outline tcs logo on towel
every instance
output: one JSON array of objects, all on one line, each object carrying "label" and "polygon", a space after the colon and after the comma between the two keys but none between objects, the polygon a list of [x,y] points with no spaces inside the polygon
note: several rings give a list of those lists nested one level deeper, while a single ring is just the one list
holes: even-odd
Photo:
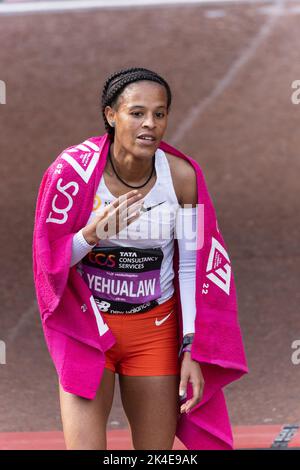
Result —
[{"label": "tcs logo on towel", "polygon": [[[46,223],[51,222],[59,224],[63,224],[67,221],[68,217],[68,211],[72,208],[73,204],[73,200],[72,196],[75,196],[79,190],[79,186],[76,182],[72,181],[64,185],[62,183],[63,179],[59,177],[56,187],[58,194],[55,194],[52,201],[52,212],[51,210],[47,219],[46,218]],[[67,192],[68,188],[72,188],[71,193]],[[53,216],[53,214],[59,216],[57,217]]]},{"label": "tcs logo on towel", "polygon": [[[100,147],[90,140],[87,140],[73,148],[70,148],[62,154],[61,158],[67,162],[75,171],[83,181],[87,184],[91,177],[99,159],[100,151],[99,153]],[[69,212],[73,205],[73,201],[72,196],[75,196],[79,190],[79,186],[77,182],[71,181],[64,185],[62,184],[63,178],[59,178],[56,186],[57,192],[54,196],[52,202],[52,208],[46,221],[48,223],[50,222],[59,224],[63,224],[67,221]],[[63,163],[58,163],[55,172],[57,174],[62,174]],[[66,191],[70,188],[72,188],[71,194]]]}]

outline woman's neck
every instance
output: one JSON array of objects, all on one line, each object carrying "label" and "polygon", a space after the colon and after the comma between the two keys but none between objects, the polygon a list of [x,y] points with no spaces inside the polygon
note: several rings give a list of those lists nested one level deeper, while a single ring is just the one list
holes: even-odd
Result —
[{"label": "woman's neck", "polygon": [[[110,153],[114,167],[119,177],[125,181],[129,184],[136,184],[141,183],[147,179],[150,175],[152,171],[152,167],[153,163],[152,156],[150,158],[146,157],[142,158],[136,157],[125,150],[117,150],[113,142],[110,146]],[[110,163],[110,172],[114,173],[113,169]]]}]

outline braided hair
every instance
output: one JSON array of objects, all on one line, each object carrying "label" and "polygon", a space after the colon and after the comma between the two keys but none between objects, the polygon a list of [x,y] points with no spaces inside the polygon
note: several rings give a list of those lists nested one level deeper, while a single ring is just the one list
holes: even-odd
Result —
[{"label": "braided hair", "polygon": [[113,141],[115,129],[111,127],[105,116],[105,109],[107,105],[113,107],[117,102],[119,96],[128,84],[142,80],[148,80],[159,83],[165,87],[167,94],[167,110],[168,112],[171,104],[172,96],[170,88],[167,82],[159,75],[155,72],[145,68],[139,67],[135,67],[133,68],[123,69],[110,75],[106,80],[103,87],[101,104],[102,108],[102,113],[106,130],[111,140]]}]

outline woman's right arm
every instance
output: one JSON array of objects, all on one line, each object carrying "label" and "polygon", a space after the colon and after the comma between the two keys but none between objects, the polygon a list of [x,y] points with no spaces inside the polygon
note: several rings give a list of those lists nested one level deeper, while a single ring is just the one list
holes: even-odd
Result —
[{"label": "woman's right arm", "polygon": [[[137,193],[136,191],[131,191],[116,199],[111,205],[106,207],[100,215],[96,216],[93,221],[81,229],[74,235],[72,243],[72,253],[70,267],[71,267],[78,263],[83,257],[87,255],[102,237],[98,234],[103,234],[106,238],[117,233],[138,218],[140,214],[139,210],[143,203],[142,195]],[[112,233],[104,230],[107,225],[113,229]],[[112,223],[113,218],[115,223]]]},{"label": "woman's right arm", "polygon": [[79,230],[74,236],[72,243],[72,253],[70,266],[72,267],[76,264],[89,253],[93,247],[97,244],[98,240],[93,239],[91,235],[91,229],[90,224]]}]

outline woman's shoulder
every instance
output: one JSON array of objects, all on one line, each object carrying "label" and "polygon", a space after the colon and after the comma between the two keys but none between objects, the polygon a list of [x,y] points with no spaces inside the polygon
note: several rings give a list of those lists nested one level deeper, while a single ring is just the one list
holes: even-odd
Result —
[{"label": "woman's shoulder", "polygon": [[90,177],[94,171],[98,162],[100,149],[99,144],[99,138],[95,137],[91,137],[79,143],[70,146],[63,149],[50,164],[46,170],[49,175],[53,178],[62,177],[76,176],[82,179],[87,183]]},{"label": "woman's shoulder", "polygon": [[178,157],[171,154],[167,152],[165,152],[169,165],[174,187],[177,197],[178,201],[180,205],[185,204],[191,204],[195,203],[196,194],[195,196],[197,183],[196,180],[196,173],[192,165],[188,161],[183,158]]}]

